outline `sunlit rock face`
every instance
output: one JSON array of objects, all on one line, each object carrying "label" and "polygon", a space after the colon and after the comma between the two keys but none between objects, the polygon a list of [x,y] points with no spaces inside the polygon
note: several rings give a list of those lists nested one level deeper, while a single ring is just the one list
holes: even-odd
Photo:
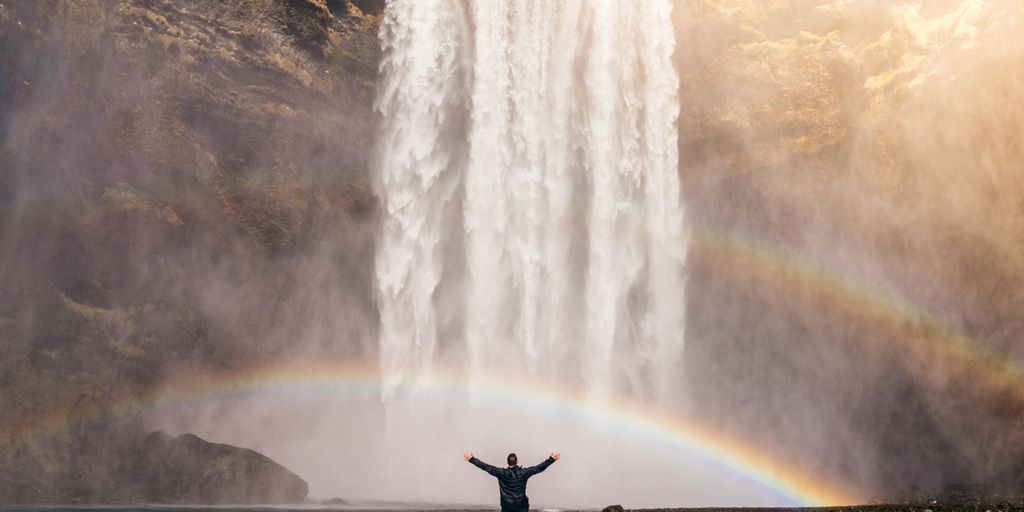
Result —
[{"label": "sunlit rock face", "polygon": [[[1024,11],[1020,2],[820,2],[812,1],[734,2],[677,2],[678,64],[681,75],[680,157],[684,188],[697,234],[690,255],[687,373],[697,409],[714,421],[797,457],[826,474],[852,480],[868,497],[930,493],[952,483],[975,483],[1004,493],[1020,486],[1022,445],[1019,383],[1006,377],[1005,366],[1024,357],[1021,335],[1024,319],[1024,262],[1019,254],[1024,232],[1024,106]],[[957,342],[966,355],[949,356]]]}]

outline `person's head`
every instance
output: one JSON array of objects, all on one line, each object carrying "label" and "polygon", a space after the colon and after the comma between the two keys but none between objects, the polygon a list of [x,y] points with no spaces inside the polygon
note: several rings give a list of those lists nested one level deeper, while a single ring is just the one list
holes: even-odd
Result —
[{"label": "person's head", "polygon": [[509,467],[513,467],[517,465],[517,457],[515,453],[510,453],[507,457],[507,462]]}]

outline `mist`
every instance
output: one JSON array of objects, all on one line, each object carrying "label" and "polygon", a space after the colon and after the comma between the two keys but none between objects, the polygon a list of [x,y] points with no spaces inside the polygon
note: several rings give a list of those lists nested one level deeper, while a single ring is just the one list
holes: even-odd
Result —
[{"label": "mist", "polygon": [[[593,403],[619,399],[643,404],[679,421],[707,427],[867,502],[933,497],[959,485],[994,496],[1020,492],[1023,454],[1020,364],[1024,318],[1024,126],[1024,4],[1018,1],[852,2],[671,2],[673,96],[675,174],[649,158],[636,168],[678,183],[680,222],[665,239],[684,249],[665,289],[622,310],[600,357],[588,351],[597,318],[587,305],[587,277],[607,283],[588,266],[594,234],[591,161],[608,148],[581,135],[566,154],[564,209],[539,219],[564,246],[558,270],[540,281],[565,294],[541,294],[537,331],[516,327],[522,310],[480,298],[516,296],[515,276],[529,264],[485,267],[505,277],[474,284],[485,263],[522,249],[530,229],[474,242],[464,227],[468,214],[486,222],[500,215],[493,201],[464,209],[468,176],[480,176],[505,147],[478,128],[475,64],[500,73],[527,60],[473,62],[482,55],[473,1],[450,3],[452,40],[445,41],[444,122],[429,163],[450,180],[411,220],[437,222],[436,260],[407,260],[409,278],[438,281],[420,299],[432,310],[429,332],[397,331],[381,311],[401,312],[408,304],[381,294],[381,250],[388,242],[387,136],[407,143],[409,124],[395,120],[409,105],[381,102],[394,87],[424,92],[386,72],[385,7],[375,2],[159,1],[4,1],[0,11],[0,391],[2,454],[11,470],[44,489],[93,489],[102,479],[74,457],[86,438],[20,439],[43,417],[79,418],[82,408],[146,402],[136,415],[113,419],[141,432],[159,429],[255,449],[301,475],[310,485],[310,498],[472,504],[493,503],[493,481],[460,458],[467,451],[496,466],[513,450],[525,466],[559,450],[564,458],[529,483],[535,505],[557,507],[724,505],[791,505],[790,498],[708,458],[599,414],[585,416],[528,396],[495,400],[480,389],[524,381]],[[283,381],[167,401],[191,380],[243,374],[260,383],[262,369],[312,361],[376,368],[370,379],[302,385]],[[573,127],[586,126],[597,100],[582,93],[592,33],[549,50],[572,70],[561,84],[519,89],[524,112],[531,98],[587,105],[543,110],[553,124],[566,111]],[[653,60],[636,42],[658,30],[639,22],[641,8],[622,2],[611,26],[645,67]],[[669,242],[629,245],[656,232],[645,219],[607,246],[611,262],[640,253],[651,262]],[[419,379],[454,373],[465,386],[442,392],[420,388]],[[670,310],[665,329],[641,336],[640,317]],[[556,130],[522,130],[545,144],[539,151],[554,162]],[[637,291],[669,274],[656,272],[623,288]],[[523,172],[532,168],[515,158],[493,167]],[[497,189],[526,190],[511,171]],[[623,51],[619,84],[631,80]],[[579,20],[594,15],[583,1]]]}]

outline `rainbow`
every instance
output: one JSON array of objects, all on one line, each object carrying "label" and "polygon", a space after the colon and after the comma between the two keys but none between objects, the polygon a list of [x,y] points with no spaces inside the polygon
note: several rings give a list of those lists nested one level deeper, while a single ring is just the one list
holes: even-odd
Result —
[{"label": "rainbow", "polygon": [[[1024,401],[1024,372],[1019,365],[986,348],[986,344],[892,295],[874,289],[836,271],[753,239],[706,227],[696,227],[692,233],[689,259],[712,268],[717,275],[738,286],[795,292],[790,295],[840,317],[871,328],[887,331],[885,350],[899,350],[901,355],[921,360],[924,367],[969,376],[964,381],[981,391]],[[495,385],[472,383],[458,372],[438,368],[429,375],[410,374],[404,381],[420,392],[441,395],[473,393],[490,400],[520,403],[533,407],[543,407],[609,423],[616,427],[657,439],[684,452],[727,469],[731,473],[781,495],[796,505],[812,506],[857,504],[857,493],[801,472],[766,452],[694,421],[685,421],[639,403],[623,400],[595,403],[579,395],[552,387],[523,383]],[[352,388],[378,389],[382,376],[375,363],[306,361],[276,366],[258,367],[223,375],[185,378],[169,384],[161,391],[116,405],[113,416],[128,416],[179,405],[234,395],[286,389],[298,392]],[[49,432],[60,432],[66,427],[66,416],[54,414],[17,431],[3,432],[5,438],[23,439]],[[869,336],[867,343],[881,343]]]},{"label": "rainbow", "polygon": [[[790,467],[768,454],[729,436],[693,422],[686,422],[640,403],[623,400],[596,402],[571,393],[564,393],[551,386],[524,384],[500,385],[472,383],[458,373],[437,369],[426,375],[410,374],[404,384],[419,393],[443,396],[465,396],[468,392],[485,400],[517,403],[536,408],[546,408],[592,420],[660,441],[700,460],[722,468],[738,478],[770,491],[798,506],[846,505],[856,503],[855,494]],[[378,390],[382,375],[374,363],[304,361],[211,377],[192,376],[166,386],[162,392],[118,405],[108,414],[112,417],[125,417],[172,407],[230,396],[286,390],[302,392],[358,388]],[[53,417],[48,421],[37,423],[31,432],[35,435],[64,428],[64,419]]]},{"label": "rainbow", "polygon": [[788,291],[787,297],[809,303],[817,310],[837,317],[851,320],[851,324],[884,331],[887,335],[876,340],[871,336],[862,337],[864,343],[875,344],[879,350],[898,351],[899,356],[920,361],[918,367],[925,369],[932,375],[945,375],[962,377],[956,381],[970,383],[973,390],[989,396],[1007,397],[1018,403],[1024,403],[1024,368],[1017,362],[991,349],[989,344],[974,338],[952,325],[892,294],[877,290],[839,272],[756,240],[708,227],[694,229],[689,259],[712,266],[717,276],[745,288]]}]

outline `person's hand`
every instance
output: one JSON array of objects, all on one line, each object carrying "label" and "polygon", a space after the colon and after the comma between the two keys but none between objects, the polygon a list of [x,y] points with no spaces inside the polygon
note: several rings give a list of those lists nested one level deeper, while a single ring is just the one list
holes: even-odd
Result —
[{"label": "person's hand", "polygon": [[556,461],[558,461],[560,458],[560,453],[556,452],[555,452],[551,454],[551,458]]},{"label": "person's hand", "polygon": [[473,454],[471,453],[467,453],[463,456],[466,461],[470,461],[473,457]]}]

